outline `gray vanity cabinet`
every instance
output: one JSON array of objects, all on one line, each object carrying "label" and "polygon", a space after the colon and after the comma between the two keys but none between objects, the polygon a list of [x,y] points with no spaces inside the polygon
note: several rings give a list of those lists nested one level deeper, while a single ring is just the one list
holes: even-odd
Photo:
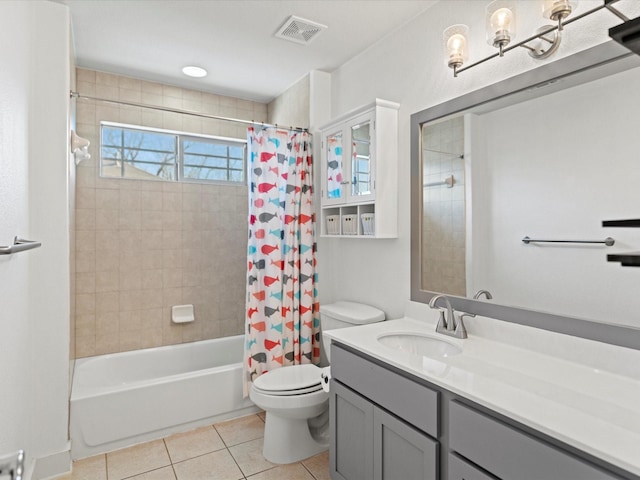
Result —
[{"label": "gray vanity cabinet", "polygon": [[432,390],[339,348],[332,348],[332,378],[330,396],[330,422],[331,428],[330,471],[332,480],[438,480],[438,442],[426,433],[437,436],[437,413],[438,393]]},{"label": "gray vanity cabinet", "polygon": [[332,445],[330,457],[331,479],[338,480],[373,479],[373,419],[374,409],[373,404],[363,397],[336,382],[332,381],[330,395],[330,426],[339,425],[339,428],[332,429]]},{"label": "gray vanity cabinet", "polygon": [[437,465],[438,443],[423,433],[417,430],[380,408],[374,407],[374,471],[373,480],[434,480],[438,478]]},{"label": "gray vanity cabinet", "polygon": [[[451,401],[449,408],[449,449],[455,452],[499,478],[526,480],[554,479],[571,480],[613,480],[619,478],[545,442],[531,436],[520,430],[456,401]],[[457,480],[459,477],[449,475],[449,480]]]},{"label": "gray vanity cabinet", "polygon": [[449,454],[448,459],[448,465],[449,471],[448,476],[448,480],[496,480],[496,477],[493,476],[468,463],[454,454]]},{"label": "gray vanity cabinet", "polygon": [[331,345],[332,380],[330,394],[330,472],[332,480],[616,480],[640,480],[636,476],[550,438],[450,392],[334,341]]}]

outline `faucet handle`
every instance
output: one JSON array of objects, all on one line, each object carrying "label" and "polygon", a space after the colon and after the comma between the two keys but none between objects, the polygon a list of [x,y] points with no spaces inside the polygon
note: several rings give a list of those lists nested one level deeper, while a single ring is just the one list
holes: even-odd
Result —
[{"label": "faucet handle", "polygon": [[455,327],[454,333],[453,337],[463,339],[467,338],[467,332],[462,318],[466,316],[471,317],[475,317],[475,314],[462,313],[457,320]]},{"label": "faucet handle", "polygon": [[438,320],[436,328],[436,332],[446,332],[447,330],[447,322],[445,316],[445,310],[440,308],[439,313],[439,320]]}]

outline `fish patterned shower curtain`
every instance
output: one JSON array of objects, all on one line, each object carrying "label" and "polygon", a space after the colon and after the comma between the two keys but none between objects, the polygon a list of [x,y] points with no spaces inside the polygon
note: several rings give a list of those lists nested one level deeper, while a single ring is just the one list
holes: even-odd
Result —
[{"label": "fish patterned shower curtain", "polygon": [[316,275],[315,215],[312,200],[313,193],[312,158],[312,137],[309,133],[278,128],[252,128],[248,129],[249,183],[249,224],[245,348],[245,371],[244,394],[248,394],[250,383],[263,373],[284,366],[307,363],[318,364],[320,355],[319,340],[319,306],[317,302]]}]

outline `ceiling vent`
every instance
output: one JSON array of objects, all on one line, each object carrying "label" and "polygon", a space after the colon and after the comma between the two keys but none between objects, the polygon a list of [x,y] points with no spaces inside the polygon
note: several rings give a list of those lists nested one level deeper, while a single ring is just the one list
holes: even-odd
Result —
[{"label": "ceiling vent", "polygon": [[327,26],[295,16],[290,16],[275,34],[276,37],[304,45],[308,44],[323,30],[327,28]]}]

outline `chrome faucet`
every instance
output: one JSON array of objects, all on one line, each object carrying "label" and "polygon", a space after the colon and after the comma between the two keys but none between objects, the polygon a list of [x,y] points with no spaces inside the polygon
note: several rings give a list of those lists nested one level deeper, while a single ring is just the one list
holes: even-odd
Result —
[{"label": "chrome faucet", "polygon": [[462,339],[467,337],[467,333],[461,316],[457,320],[456,317],[455,312],[448,298],[444,295],[440,294],[432,297],[429,303],[430,308],[437,308],[436,303],[440,298],[444,299],[446,307],[446,318],[445,315],[445,311],[441,309],[439,320],[436,327],[436,332]]},{"label": "chrome faucet", "polygon": [[474,296],[473,299],[476,300],[480,298],[480,296],[485,295],[486,299],[491,299],[493,298],[491,293],[487,290],[483,289],[479,290],[478,290]]}]

